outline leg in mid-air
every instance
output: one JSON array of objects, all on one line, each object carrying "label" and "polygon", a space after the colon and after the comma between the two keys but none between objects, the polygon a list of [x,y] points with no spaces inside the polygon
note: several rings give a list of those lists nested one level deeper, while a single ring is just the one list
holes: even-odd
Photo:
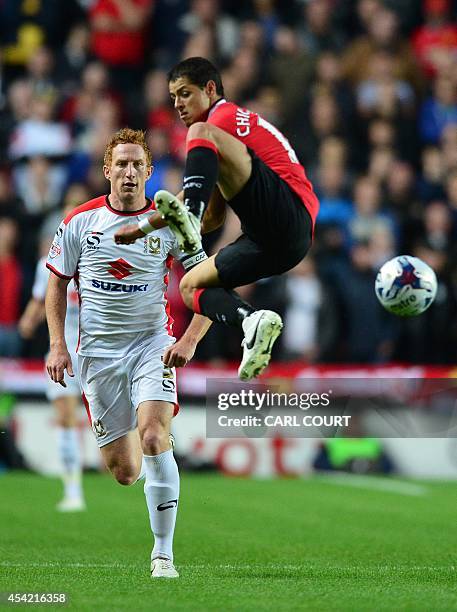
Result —
[{"label": "leg in mid-air", "polygon": [[76,424],[76,415],[80,399],[75,395],[61,395],[52,400],[56,412],[58,443],[58,451],[62,466],[62,477],[64,488],[64,495],[62,500],[58,503],[57,508],[60,512],[76,512],[86,509],[83,493],[82,484],[82,472],[80,446]]}]

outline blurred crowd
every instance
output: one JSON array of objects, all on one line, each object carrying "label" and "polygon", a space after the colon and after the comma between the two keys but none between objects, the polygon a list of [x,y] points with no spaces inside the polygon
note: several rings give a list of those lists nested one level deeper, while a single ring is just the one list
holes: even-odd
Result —
[{"label": "blurred crowd", "polygon": [[[457,267],[455,254],[457,216],[457,3],[452,0],[231,0],[1,0],[0,17],[0,356],[40,357],[47,349],[46,331],[43,326],[34,342],[21,339],[17,323],[30,295],[37,259],[46,252],[64,209],[109,191],[102,172],[103,150],[112,132],[125,125],[146,130],[156,170],[147,185],[148,197],[161,187],[177,193],[181,189],[186,131],[170,104],[165,73],[181,58],[198,55],[212,60],[221,68],[227,98],[260,113],[289,137],[321,201],[315,243],[309,256],[286,276],[270,278],[240,290],[251,303],[276,310],[284,316],[285,328],[274,357],[279,360],[301,359],[313,363],[381,363],[386,362],[455,363],[457,342]],[[440,281],[436,302],[424,315],[407,321],[395,318],[381,309],[373,290],[377,268],[401,252],[419,256],[433,267]],[[213,362],[240,357],[240,336],[215,324],[198,349],[197,358]],[[230,214],[223,229],[206,239],[207,250],[212,253],[241,232],[236,218]],[[177,285],[181,271],[177,268],[169,293],[178,337],[190,316],[179,298]]]}]

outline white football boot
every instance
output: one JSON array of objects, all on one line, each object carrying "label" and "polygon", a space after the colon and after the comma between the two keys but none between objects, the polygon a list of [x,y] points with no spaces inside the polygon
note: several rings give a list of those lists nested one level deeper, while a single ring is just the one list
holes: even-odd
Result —
[{"label": "white football boot", "polygon": [[64,497],[56,506],[57,511],[66,513],[71,512],[78,512],[86,510],[86,505],[84,499],[80,497]]},{"label": "white football boot", "polygon": [[161,213],[162,217],[166,222],[177,238],[180,249],[185,252],[192,253],[201,249],[201,227],[199,219],[192,213],[187,208],[184,203],[169,192],[165,190],[159,190],[154,197],[157,210]]},{"label": "white football boot", "polygon": [[151,561],[151,578],[178,578],[179,574],[174,566],[173,562],[170,559],[156,558]]},{"label": "white football boot", "polygon": [[244,338],[242,342],[243,350],[243,357],[238,370],[238,375],[241,380],[249,380],[259,375],[267,366],[270,360],[273,344],[280,334],[283,326],[281,317],[275,312],[268,310],[260,310],[254,312],[243,320],[242,326],[244,333]]}]

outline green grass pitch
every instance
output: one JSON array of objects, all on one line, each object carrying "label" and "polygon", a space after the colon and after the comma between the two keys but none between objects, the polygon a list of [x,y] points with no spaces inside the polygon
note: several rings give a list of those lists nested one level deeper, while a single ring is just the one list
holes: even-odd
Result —
[{"label": "green grass pitch", "polygon": [[[142,486],[122,488],[107,476],[91,475],[84,479],[89,511],[78,514],[59,514],[53,509],[61,491],[59,481],[28,474],[8,474],[0,476],[0,592],[68,592],[69,602],[64,608],[78,610],[200,610],[236,611],[279,610],[457,610],[457,536],[456,503],[457,484],[428,482],[416,484],[364,478],[360,481],[315,477],[308,480],[250,480],[183,474],[181,499],[175,542],[175,560],[182,578],[171,581],[149,579],[151,539]],[[2,608],[31,609],[27,606],[9,606]]]}]

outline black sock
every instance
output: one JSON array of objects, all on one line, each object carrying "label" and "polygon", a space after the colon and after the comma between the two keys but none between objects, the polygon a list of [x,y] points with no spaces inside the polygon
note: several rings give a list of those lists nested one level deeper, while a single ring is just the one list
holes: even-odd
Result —
[{"label": "black sock", "polygon": [[195,301],[197,302],[198,312],[212,320],[223,323],[229,326],[241,327],[242,321],[256,310],[242,300],[237,293],[232,290],[228,290],[221,288],[206,288],[197,290]]},{"label": "black sock", "polygon": [[197,139],[189,143],[191,147],[188,151],[187,155],[183,185],[184,193],[184,201],[189,210],[199,219],[201,219],[209,201],[212,192],[216,184],[218,172],[218,159],[217,150],[214,144],[210,141],[202,139]]}]

